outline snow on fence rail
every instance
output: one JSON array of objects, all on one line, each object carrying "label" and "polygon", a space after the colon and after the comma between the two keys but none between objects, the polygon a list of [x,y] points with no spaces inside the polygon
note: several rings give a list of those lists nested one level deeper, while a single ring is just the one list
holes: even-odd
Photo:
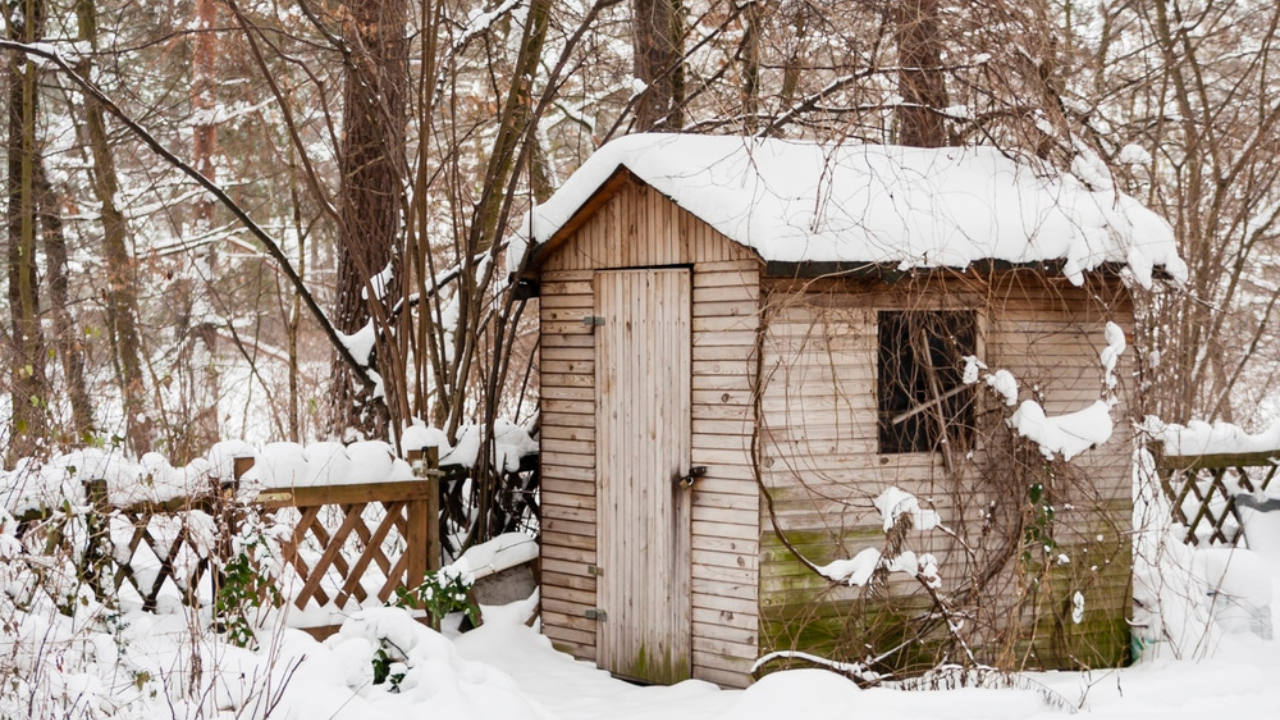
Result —
[{"label": "snow on fence rail", "polygon": [[[1280,422],[1264,433],[1251,436],[1230,425],[1209,426],[1199,423],[1188,427],[1172,425],[1157,430],[1158,440],[1150,445],[1163,490],[1172,503],[1173,520],[1186,526],[1185,542],[1195,545],[1205,544],[1236,545],[1245,531],[1240,506],[1260,507],[1280,503],[1276,491],[1271,489],[1280,468]],[[1275,482],[1276,490],[1280,490],[1280,482]]]},{"label": "snow on fence rail", "polygon": [[291,530],[279,537],[286,587],[296,587],[290,598],[298,610],[305,612],[310,604],[346,611],[354,597],[357,608],[375,596],[379,604],[387,603],[396,589],[420,586],[427,571],[438,569],[440,556],[439,536],[432,518],[439,517],[439,496],[433,476],[439,473],[434,448],[425,467],[421,470],[427,482],[397,482],[293,488],[260,492],[255,502],[266,514],[289,513]]},{"label": "snow on fence rail", "polygon": [[[408,462],[393,457],[383,443],[361,443],[338,473],[296,472],[307,468],[287,447],[256,453],[246,446],[239,457],[227,457],[227,448],[211,451],[212,462],[201,460],[179,470],[153,460],[135,468],[121,461],[102,462],[103,453],[81,453],[19,476],[9,472],[2,493],[30,552],[48,554],[61,546],[76,563],[76,574],[87,582],[99,598],[116,597],[122,607],[167,612],[181,605],[212,605],[223,582],[222,569],[238,551],[234,539],[248,529],[272,538],[274,549],[264,554],[284,599],[292,604],[288,624],[323,633],[366,602],[384,605],[398,588],[416,587],[440,562],[439,526],[438,451],[433,447],[408,453]],[[336,453],[320,452],[331,470]]]}]

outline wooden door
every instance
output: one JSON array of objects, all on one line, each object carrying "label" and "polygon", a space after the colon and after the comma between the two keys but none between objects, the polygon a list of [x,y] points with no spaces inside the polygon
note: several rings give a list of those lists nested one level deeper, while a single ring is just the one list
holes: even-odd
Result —
[{"label": "wooden door", "polygon": [[680,487],[678,479],[689,472],[691,433],[691,279],[687,269],[604,270],[595,274],[596,329],[598,533],[598,600],[603,616],[597,626],[598,664],[616,675],[645,682],[670,684],[688,678],[691,671],[690,490]]}]

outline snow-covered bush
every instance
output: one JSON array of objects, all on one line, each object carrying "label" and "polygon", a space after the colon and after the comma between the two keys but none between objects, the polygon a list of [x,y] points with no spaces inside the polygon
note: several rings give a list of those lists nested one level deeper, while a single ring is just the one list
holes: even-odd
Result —
[{"label": "snow-covered bush", "polygon": [[474,624],[479,624],[479,608],[469,594],[475,581],[467,563],[464,559],[436,571],[428,572],[424,581],[416,588],[397,588],[395,605],[404,608],[418,608],[426,611],[434,628],[439,629],[441,621],[450,613],[461,612]]}]

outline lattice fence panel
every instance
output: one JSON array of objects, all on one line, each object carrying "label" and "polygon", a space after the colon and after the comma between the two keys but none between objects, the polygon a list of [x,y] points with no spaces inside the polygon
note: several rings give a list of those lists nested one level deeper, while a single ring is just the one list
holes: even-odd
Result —
[{"label": "lattice fence panel", "polygon": [[[92,512],[34,511],[21,518],[23,540],[33,552],[48,552],[58,545],[67,548],[80,566],[73,573],[91,584],[99,597],[115,596],[124,605],[153,611],[176,605],[211,605],[216,597],[223,568],[232,555],[232,538],[248,514],[259,514],[279,540],[282,593],[300,609],[319,606],[340,611],[391,600],[397,588],[418,586],[428,570],[439,566],[439,538],[430,532],[439,507],[434,453],[429,453],[420,473],[428,478],[414,481],[275,489],[258,493],[254,500],[237,502],[235,483],[220,485],[211,479],[208,492],[165,502],[146,502],[118,508],[109,503],[104,480],[86,482],[84,491]],[[237,476],[249,467],[238,468]]]},{"label": "lattice fence panel", "polygon": [[1280,450],[1262,453],[1179,456],[1162,455],[1158,446],[1155,451],[1163,490],[1172,502],[1173,519],[1187,526],[1185,542],[1195,545],[1203,544],[1235,546],[1242,536],[1243,526],[1237,498],[1244,494],[1266,491],[1280,470]]}]

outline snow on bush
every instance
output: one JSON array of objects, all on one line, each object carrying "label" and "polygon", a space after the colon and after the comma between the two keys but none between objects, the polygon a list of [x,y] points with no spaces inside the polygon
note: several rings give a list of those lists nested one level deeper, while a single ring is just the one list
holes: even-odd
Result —
[{"label": "snow on bush", "polygon": [[[1092,447],[1103,444],[1111,438],[1114,429],[1110,411],[1115,399],[1104,396],[1084,409],[1062,415],[1048,416],[1038,401],[1030,399],[1024,400],[1007,420],[1008,425],[1020,435],[1036,443],[1047,460],[1051,460],[1057,455],[1069,461]],[[1011,407],[1018,404],[1019,388],[1017,378],[1005,368],[987,373],[988,367],[976,357],[967,356],[962,378],[966,384],[973,384],[984,378],[987,386],[1001,398],[1006,406]],[[1127,346],[1123,328],[1109,321],[1104,328],[1104,337],[1107,343],[1098,358],[1104,375],[1102,383],[1106,393],[1113,393],[1117,384],[1115,371],[1120,358]]]},{"label": "snow on bush", "polygon": [[[1200,658],[1210,655],[1233,635],[1269,639],[1273,636],[1272,609],[1280,556],[1242,547],[1199,547],[1185,543],[1186,527],[1174,522],[1171,501],[1163,489],[1152,456],[1141,449],[1135,463],[1135,525],[1133,587],[1134,603],[1133,634],[1145,657],[1164,656]],[[1191,426],[1203,429],[1205,435],[1197,438],[1195,446],[1208,453],[1250,445],[1239,440],[1247,435],[1230,430],[1225,424],[1212,427],[1198,422]],[[1149,429],[1166,427],[1149,417],[1145,424]],[[1183,431],[1176,425],[1175,434]]]},{"label": "snow on bush", "polygon": [[1026,399],[1009,419],[1010,425],[1021,435],[1037,443],[1045,458],[1052,460],[1056,453],[1068,461],[1087,450],[1110,439],[1113,429],[1109,406],[1106,401],[1098,400],[1088,407],[1075,412],[1057,416],[1047,416],[1039,402]]},{"label": "snow on bush", "polygon": [[[941,586],[936,557],[927,553],[918,555],[913,551],[905,550],[886,558],[877,548],[864,548],[852,558],[840,559],[816,568],[817,572],[830,580],[852,586],[861,587],[867,585],[878,571],[903,573],[916,578],[930,588],[936,589]],[[911,527],[923,532],[938,526],[940,521],[937,511],[921,508],[917,497],[896,487],[890,487],[884,491],[873,501],[882,516],[884,533],[888,534],[905,516],[911,519]]]},{"label": "snow on bush", "polygon": [[896,487],[890,487],[884,491],[873,501],[876,508],[881,514],[883,522],[883,529],[887,533],[898,523],[901,516],[905,514],[910,515],[913,521],[913,528],[920,530],[928,530],[938,525],[940,520],[938,515],[935,511],[921,508],[918,499],[913,495]]},{"label": "snow on bush", "polygon": [[[507,472],[514,472],[519,469],[521,457],[537,453],[539,444],[522,428],[509,420],[499,418],[494,425],[494,448],[492,460],[495,468]],[[442,456],[440,461],[441,465],[461,465],[473,468],[478,458],[484,434],[484,425],[468,425],[460,430],[456,446],[447,454]]]},{"label": "snow on bush", "polygon": [[[540,716],[510,676],[491,666],[463,659],[451,641],[419,623],[405,611],[396,608],[363,610],[350,618],[338,633],[323,644],[326,652],[318,653],[317,671],[323,668],[342,690],[348,717],[384,717],[407,716],[411,707],[429,707],[431,716],[460,719],[529,718]],[[336,706],[322,697],[302,705],[314,711],[299,717],[328,717]]]}]

